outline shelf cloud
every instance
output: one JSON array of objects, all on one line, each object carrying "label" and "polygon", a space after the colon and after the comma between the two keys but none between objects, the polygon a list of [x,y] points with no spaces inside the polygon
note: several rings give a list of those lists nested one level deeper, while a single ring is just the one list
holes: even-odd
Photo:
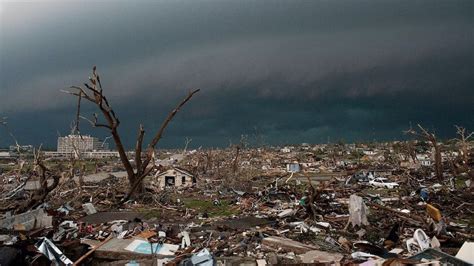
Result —
[{"label": "shelf cloud", "polygon": [[[232,1],[141,1],[133,4],[128,2],[63,1],[59,2],[26,3],[6,2],[1,4],[0,61],[1,65],[0,114],[7,117],[21,139],[30,143],[46,142],[53,146],[57,130],[65,134],[73,115],[74,99],[58,91],[73,85],[79,85],[86,81],[93,65],[97,65],[107,94],[124,122],[122,126],[128,144],[133,143],[136,126],[140,121],[151,129],[157,127],[162,117],[189,89],[198,88],[202,90],[173,124],[163,142],[166,147],[180,146],[185,136],[194,137],[194,145],[223,146],[245,134],[264,135],[267,143],[302,142],[324,142],[330,137],[350,141],[397,138],[410,122],[423,122],[444,136],[454,133],[453,123],[473,128],[474,98],[474,3],[469,1],[245,1],[237,3]],[[21,125],[26,123],[37,126],[34,137]],[[6,145],[10,140],[1,132],[0,144]]]}]

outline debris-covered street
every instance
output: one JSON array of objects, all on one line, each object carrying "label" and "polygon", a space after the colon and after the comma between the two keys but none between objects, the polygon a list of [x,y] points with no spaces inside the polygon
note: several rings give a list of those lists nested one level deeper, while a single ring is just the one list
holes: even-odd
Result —
[{"label": "debris-covered street", "polygon": [[[382,265],[419,264],[437,263],[455,265],[467,265],[474,262],[472,255],[473,246],[472,157],[468,158],[466,171],[454,175],[453,170],[463,170],[459,165],[453,169],[455,152],[443,151],[443,179],[439,180],[431,171],[432,167],[422,166],[419,160],[413,161],[395,148],[411,144],[419,153],[417,157],[430,157],[430,150],[422,150],[425,144],[416,141],[404,143],[382,143],[367,145],[339,144],[327,145],[255,148],[238,147],[218,150],[164,151],[155,162],[156,170],[145,179],[143,190],[134,198],[120,205],[120,201],[126,194],[128,185],[118,160],[74,161],[74,174],[68,178],[62,178],[40,205],[20,213],[16,212],[18,204],[29,200],[35,191],[35,176],[27,178],[31,158],[22,157],[22,169],[17,168],[19,158],[5,164],[11,170],[3,170],[1,237],[1,265],[35,264],[44,265],[53,262],[68,264],[107,265],[211,265],[236,264],[255,265],[308,263]],[[54,159],[46,161],[49,168],[61,167],[71,161]]]}]

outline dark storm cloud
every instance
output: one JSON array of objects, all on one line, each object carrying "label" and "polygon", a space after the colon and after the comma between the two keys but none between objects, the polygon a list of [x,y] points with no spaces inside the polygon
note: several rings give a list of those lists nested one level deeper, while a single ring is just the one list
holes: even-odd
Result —
[{"label": "dark storm cloud", "polygon": [[194,145],[224,145],[243,134],[263,133],[269,143],[326,141],[329,136],[348,140],[396,138],[409,122],[424,122],[446,135],[451,132],[453,123],[474,127],[472,116],[473,88],[474,5],[472,1],[253,1],[246,2],[219,1],[119,2],[69,1],[33,4],[9,2],[2,4],[1,33],[1,82],[0,113],[5,113],[28,142],[28,132],[18,128],[19,120],[51,121],[47,129],[38,122],[34,142],[54,142],[56,128],[66,134],[73,112],[74,100],[58,90],[85,81],[93,64],[98,64],[107,92],[123,120],[122,127],[128,143],[132,143],[138,120],[143,120],[148,129],[157,128],[161,118],[189,88],[201,88],[202,92],[179,115],[167,135],[166,145],[180,144],[185,136],[192,136]]}]

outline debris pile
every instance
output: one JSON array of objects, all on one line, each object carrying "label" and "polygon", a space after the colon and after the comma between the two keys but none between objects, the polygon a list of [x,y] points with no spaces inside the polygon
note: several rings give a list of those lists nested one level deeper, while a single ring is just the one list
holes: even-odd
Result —
[{"label": "debris pile", "polygon": [[[15,213],[13,202],[27,200],[34,188],[34,179],[11,181],[9,173],[3,174],[4,188],[1,195],[3,212],[0,218],[0,265],[49,263],[83,265],[179,265],[250,264],[254,265],[307,263],[381,265],[396,265],[436,263],[458,265],[473,264],[473,205],[469,174],[457,176],[446,170],[447,177],[442,180],[425,173],[430,171],[424,168],[404,168],[390,160],[375,159],[368,161],[352,156],[353,151],[347,147],[350,159],[322,157],[322,154],[338,154],[339,146],[309,149],[303,146],[296,153],[293,146],[275,150],[253,149],[239,149],[237,158],[233,149],[221,151],[190,151],[174,166],[150,172],[142,191],[133,199],[120,203],[127,193],[128,184],[125,176],[109,171],[81,175],[81,183],[76,175],[68,179],[62,178],[41,204],[22,213]],[[309,161],[305,167],[285,167],[296,159]]]}]

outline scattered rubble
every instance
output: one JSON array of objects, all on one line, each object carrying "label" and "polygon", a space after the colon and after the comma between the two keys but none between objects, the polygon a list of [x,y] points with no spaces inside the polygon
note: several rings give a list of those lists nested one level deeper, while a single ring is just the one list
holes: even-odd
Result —
[{"label": "scattered rubble", "polygon": [[[3,213],[0,219],[0,265],[51,263],[85,265],[195,265],[250,264],[255,265],[308,263],[378,265],[449,263],[453,265],[468,265],[473,263],[473,218],[472,188],[465,186],[473,171],[468,171],[463,175],[451,172],[448,163],[444,169],[445,180],[440,180],[430,174],[430,167],[403,167],[400,163],[408,159],[393,150],[393,146],[381,143],[378,147],[366,148],[353,145],[325,145],[277,148],[239,149],[237,163],[235,149],[187,151],[173,167],[159,167],[146,178],[140,196],[119,204],[126,195],[128,182],[125,176],[105,175],[112,166],[120,167],[116,161],[102,162],[97,173],[101,178],[93,179],[94,173],[85,173],[88,177],[79,182],[73,178],[60,180],[56,189],[52,190],[41,205],[22,213],[14,214],[10,208],[14,201],[27,201],[30,194],[29,185],[19,178],[17,182],[10,180],[11,172],[3,171],[4,187],[1,192]],[[177,153],[169,152],[161,155],[160,160],[173,157]],[[467,163],[472,170],[473,158]]]}]

